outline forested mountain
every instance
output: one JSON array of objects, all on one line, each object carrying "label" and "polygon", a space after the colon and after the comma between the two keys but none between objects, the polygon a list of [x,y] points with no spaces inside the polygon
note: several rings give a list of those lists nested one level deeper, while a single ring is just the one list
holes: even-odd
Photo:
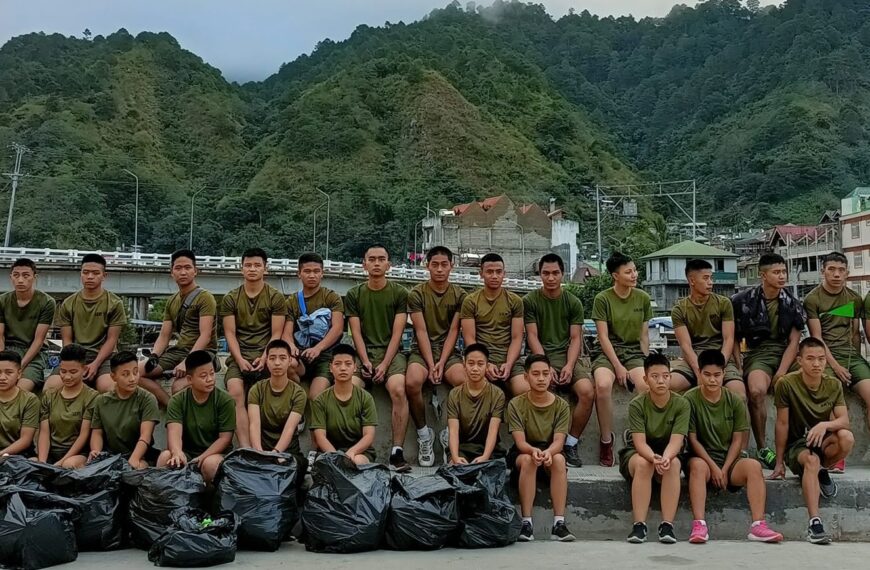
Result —
[{"label": "forested mountain", "polygon": [[[578,220],[595,220],[586,187],[647,180],[697,178],[701,192],[700,214],[708,221],[723,223],[811,222],[859,182],[870,182],[870,8],[863,0],[790,0],[780,7],[753,12],[734,0],[711,0],[692,8],[677,5],[665,19],[599,18],[584,12],[553,19],[541,6],[499,2],[487,7],[450,5],[415,23],[358,28],[346,42],[324,41],[262,82],[233,85],[166,34],[143,33],[134,38],[123,30],[109,36],[80,39],[33,34],[13,39],[0,49],[0,144],[18,141],[32,149],[24,161],[26,177],[15,202],[14,244],[68,247],[112,247],[133,242],[133,180],[123,169],[134,171],[140,178],[140,242],[146,250],[168,251],[187,242],[191,194],[205,187],[196,199],[195,246],[202,252],[235,254],[250,244],[262,244],[276,255],[292,255],[311,245],[313,212],[330,194],[332,219],[330,253],[333,258],[355,259],[366,242],[383,241],[398,251],[410,249],[415,227],[428,206],[441,207],[503,192],[517,200],[545,201],[552,195]],[[612,236],[637,254],[656,246],[657,204],[649,204],[642,222]],[[323,243],[325,208],[318,210],[319,245]],[[8,192],[0,197],[0,212],[8,205]],[[591,237],[595,225],[585,224],[583,232]],[[12,160],[0,161],[6,173]]]}]

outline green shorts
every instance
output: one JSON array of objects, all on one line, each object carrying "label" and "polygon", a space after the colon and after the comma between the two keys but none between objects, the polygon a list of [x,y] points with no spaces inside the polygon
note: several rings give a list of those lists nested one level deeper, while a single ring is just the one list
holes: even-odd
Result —
[{"label": "green shorts", "polygon": [[[688,364],[684,360],[680,359],[671,364],[671,373],[679,373],[693,386],[697,386],[697,379],[694,372]],[[726,384],[732,381],[741,381],[744,379],[733,360],[729,360],[726,365],[723,383]]]},{"label": "green shorts", "polygon": [[[733,470],[741,460],[758,461],[754,458],[748,457],[747,451],[741,451],[740,455],[735,460],[729,468],[728,472],[726,473],[729,484],[726,489],[730,492],[739,492],[742,488],[742,487],[731,485],[730,482],[732,479]],[[682,459],[682,470],[688,482],[689,476],[689,460],[698,456],[689,455]],[[720,456],[720,457],[711,456],[717,466],[721,469],[724,464],[724,458]],[[712,488],[712,481],[708,482],[708,487]]]},{"label": "green shorts", "polygon": [[[69,448],[61,448],[51,447],[49,450],[47,461],[48,464],[53,464],[63,458],[69,450]],[[85,456],[85,453],[79,453],[78,456]]]},{"label": "green shorts", "polygon": [[[45,370],[46,364],[45,351],[41,350],[34,358],[21,372],[20,377],[29,380],[34,383],[37,387],[41,387],[45,381]],[[7,350],[14,352],[23,358],[29,347],[12,346],[8,346]]]},{"label": "green shorts", "polygon": [[[250,388],[256,382],[263,379],[269,378],[270,374],[266,366],[260,371],[247,373],[243,374],[239,366],[233,357],[229,356],[226,360],[225,364],[226,368],[225,377],[225,383],[232,379],[243,379],[246,389]],[[262,352],[258,351],[242,352],[242,357],[250,362],[262,356]]]},{"label": "green shorts", "polygon": [[172,371],[177,366],[182,363],[190,352],[190,350],[176,346],[172,346],[167,348],[159,358],[159,367],[165,372]]},{"label": "green shorts", "polygon": [[[385,373],[385,380],[395,375],[404,375],[407,367],[407,360],[405,354],[400,351],[395,355]],[[386,349],[368,349],[368,356],[373,367],[377,367],[383,361]],[[357,357],[356,360],[357,371],[355,375],[361,378],[362,368],[362,361]]]},{"label": "green shorts", "polygon": [[746,352],[743,358],[743,371],[744,379],[748,378],[750,372],[758,370],[764,372],[772,379],[781,364],[783,355],[787,345],[775,342],[765,342],[759,346]]},{"label": "green shorts", "polygon": [[785,453],[784,462],[795,476],[801,477],[803,473],[803,466],[799,463],[798,458],[803,451],[808,451],[809,449],[807,445],[806,438],[800,438],[788,446]]},{"label": "green shorts", "polygon": [[[513,365],[507,379],[509,380],[517,376],[525,376],[525,369],[523,364],[524,360],[521,356]],[[500,365],[505,363],[505,358],[501,356],[492,356],[490,362],[492,364]]]},{"label": "green shorts", "polygon": [[[370,448],[361,453],[367,457],[370,463],[375,463],[377,458],[377,452],[372,448]],[[343,449],[337,449],[337,451],[344,453],[347,451],[347,447]]]},{"label": "green shorts", "polygon": [[[411,352],[408,358],[408,365],[413,363],[421,365],[428,370],[428,367],[422,355],[417,347],[414,347]],[[457,355],[455,349],[448,358],[444,368],[445,372],[455,365],[462,365],[463,363],[462,359]],[[433,348],[433,360],[437,363],[441,356],[441,350]]]},{"label": "green shorts", "polygon": [[333,353],[325,351],[313,361],[309,363],[304,363],[305,368],[305,372],[302,378],[304,380],[311,380],[315,378],[320,377],[327,379],[331,384],[334,380],[330,368]]},{"label": "green shorts", "polygon": [[[114,353],[108,356],[102,363],[100,366],[96,377],[102,376],[111,373],[110,361]],[[85,363],[89,364],[94,361],[96,357],[96,353],[88,350],[88,355]],[[50,375],[60,375],[60,364],[51,371]],[[85,382],[93,384],[97,379],[94,378]]]},{"label": "green shorts", "polygon": [[[849,386],[853,388],[860,382],[864,380],[870,379],[870,365],[861,355],[857,350],[851,349],[841,350],[843,349],[831,350],[834,357],[840,365],[846,367],[849,371],[852,378]],[[828,367],[825,372],[835,378],[836,378],[832,368]]]},{"label": "green shorts", "polygon": [[[460,443],[459,448],[459,456],[470,462],[482,455],[485,449],[485,445],[474,443]],[[505,457],[505,452],[500,443],[498,441],[490,459],[497,459]]]},{"label": "green shorts", "polygon": [[[615,348],[616,355],[619,361],[626,369],[630,371],[637,368],[643,368],[645,357],[639,346],[628,348]],[[605,368],[614,373],[614,368],[607,356],[603,352],[596,355],[592,363],[592,368],[593,372],[599,368]]]},{"label": "green shorts", "polygon": [[[578,358],[574,366],[571,380],[569,385],[573,385],[578,381],[582,379],[592,379],[591,369],[583,364],[582,358]],[[552,352],[546,354],[550,362],[551,366],[558,374],[567,363],[567,351],[562,351],[558,352]]]}]

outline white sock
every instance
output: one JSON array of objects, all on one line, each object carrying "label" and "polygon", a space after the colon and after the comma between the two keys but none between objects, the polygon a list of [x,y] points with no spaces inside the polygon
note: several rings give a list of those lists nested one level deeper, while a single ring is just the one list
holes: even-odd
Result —
[{"label": "white sock", "polygon": [[706,526],[706,521],[703,519],[699,519],[696,521]]},{"label": "white sock", "polygon": [[764,519],[756,521],[754,521],[752,522],[751,527],[752,528],[757,526],[764,522]]},{"label": "white sock", "polygon": [[569,434],[567,436],[565,445],[568,446],[575,446],[579,443],[579,439]]},{"label": "white sock", "polygon": [[611,434],[609,434],[607,440],[601,438],[600,441],[602,443],[608,444],[612,442],[612,439]]},{"label": "white sock", "polygon": [[400,446],[393,446],[391,450],[391,454],[395,454],[398,451],[403,451],[403,448]]},{"label": "white sock", "polygon": [[565,517],[563,516],[554,516],[554,521],[553,526],[554,526],[560,522],[563,522],[564,524]]},{"label": "white sock", "polygon": [[532,517],[522,517],[522,522],[524,523],[529,522],[527,523],[532,524]]},{"label": "white sock", "polygon": [[419,440],[424,441],[428,441],[430,438],[430,432],[428,426],[424,426],[423,428],[417,429],[417,436]]}]

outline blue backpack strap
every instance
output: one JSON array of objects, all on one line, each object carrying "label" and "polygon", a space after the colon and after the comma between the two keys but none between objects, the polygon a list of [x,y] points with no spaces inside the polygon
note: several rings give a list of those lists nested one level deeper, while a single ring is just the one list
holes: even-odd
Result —
[{"label": "blue backpack strap", "polygon": [[303,291],[299,290],[297,293],[297,299],[301,314],[303,317],[308,315],[307,307],[305,301]]}]

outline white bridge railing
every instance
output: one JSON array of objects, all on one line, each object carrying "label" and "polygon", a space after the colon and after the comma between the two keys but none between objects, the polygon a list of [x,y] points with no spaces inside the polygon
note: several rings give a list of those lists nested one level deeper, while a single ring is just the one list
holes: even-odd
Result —
[{"label": "white bridge railing", "polygon": [[[170,270],[170,254],[163,254],[135,252],[71,250],[31,248],[0,248],[0,265],[9,266],[16,259],[23,257],[31,259],[39,266],[79,265],[83,255],[90,253],[98,253],[106,259],[109,268],[134,268],[153,269],[157,268]],[[361,280],[365,279],[366,274],[361,264],[326,260],[324,264],[324,272],[326,276]],[[197,256],[197,265],[199,269],[214,271],[237,271],[241,269],[241,258],[221,256]],[[416,267],[407,268],[393,266],[389,272],[389,278],[412,282],[422,282],[428,279],[428,270]],[[296,275],[298,271],[297,259],[273,259],[268,260],[268,270]],[[530,291],[541,286],[537,280],[506,278],[505,287],[512,290]],[[460,285],[481,286],[483,282],[477,274],[454,272],[450,281]]]}]

